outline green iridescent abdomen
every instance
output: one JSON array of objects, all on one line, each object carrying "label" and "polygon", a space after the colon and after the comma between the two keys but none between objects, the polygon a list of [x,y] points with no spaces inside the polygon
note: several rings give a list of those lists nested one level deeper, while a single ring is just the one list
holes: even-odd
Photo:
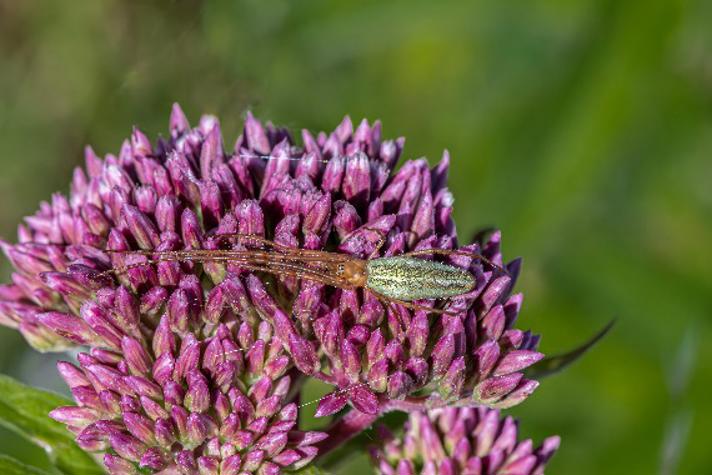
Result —
[{"label": "green iridescent abdomen", "polygon": [[400,300],[409,301],[421,299],[436,299],[450,297],[466,293],[474,287],[475,281],[470,273],[460,268],[436,262],[404,256],[371,259],[367,264],[367,278],[366,287],[387,297]]}]

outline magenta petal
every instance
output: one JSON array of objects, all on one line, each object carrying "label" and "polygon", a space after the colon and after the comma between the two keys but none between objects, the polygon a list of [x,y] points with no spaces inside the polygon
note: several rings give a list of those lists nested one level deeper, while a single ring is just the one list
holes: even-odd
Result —
[{"label": "magenta petal", "polygon": [[380,413],[380,407],[378,399],[369,389],[363,385],[359,385],[348,390],[350,400],[354,407],[365,414],[376,415]]},{"label": "magenta petal", "polygon": [[513,350],[508,353],[502,358],[497,366],[494,370],[493,375],[498,376],[516,372],[530,366],[543,358],[543,354],[535,351],[525,350]]},{"label": "magenta petal", "polygon": [[315,417],[323,417],[335,414],[345,407],[349,400],[347,393],[337,391],[321,398],[318,404]]}]

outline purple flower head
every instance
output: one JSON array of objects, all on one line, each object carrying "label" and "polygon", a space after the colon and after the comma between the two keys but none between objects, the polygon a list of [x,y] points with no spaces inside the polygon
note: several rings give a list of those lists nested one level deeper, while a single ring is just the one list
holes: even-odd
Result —
[{"label": "purple flower head", "polygon": [[[303,465],[314,457],[321,434],[298,432],[295,403],[304,374],[322,380],[335,388],[315,407],[318,416],[332,415],[350,404],[359,413],[375,417],[385,411],[436,408],[451,404],[508,407],[523,401],[538,384],[523,377],[522,370],[539,360],[538,337],[514,327],[523,296],[512,293],[520,262],[503,263],[498,231],[485,240],[459,248],[451,215],[454,201],[446,186],[449,155],[431,169],[424,160],[408,161],[395,171],[405,140],[382,140],[380,123],[353,125],[347,117],[331,134],[302,132],[302,146],[297,146],[286,130],[262,124],[249,114],[232,151],[225,148],[217,119],[207,115],[192,129],[179,106],[173,106],[169,137],[152,142],[136,128],[117,154],[101,158],[87,148],[85,168],[76,168],[69,197],[57,194],[19,227],[17,244],[0,243],[15,270],[11,283],[0,287],[0,323],[18,328],[32,346],[44,352],[85,345],[91,349],[79,358],[79,366],[59,365],[79,406],[59,409],[53,415],[67,424],[87,450],[106,452],[105,464],[113,472],[176,467],[186,473],[272,472]],[[365,289],[334,284],[330,274],[299,279],[287,274],[258,272],[245,263],[216,258],[197,261],[174,253],[186,251],[210,252],[246,249],[246,243],[219,235],[257,235],[285,248],[329,252],[362,260],[428,249],[460,250],[484,254],[486,261],[462,255],[420,256],[466,270],[476,283],[470,292],[437,302],[419,301],[420,306],[434,305],[446,314],[400,305]],[[279,252],[263,250],[269,260]]]},{"label": "purple flower head", "polygon": [[558,448],[560,440],[558,436],[549,437],[536,449],[531,440],[519,441],[517,424],[511,417],[501,418],[498,410],[481,407],[477,408],[451,408],[411,413],[401,437],[395,437],[387,428],[381,428],[381,445],[371,449],[372,464],[380,475],[540,475],[544,473],[545,465]]},{"label": "purple flower head", "polygon": [[[299,431],[297,424],[298,409],[295,402],[290,402],[291,379],[295,373],[291,358],[283,351],[283,343],[275,336],[269,322],[257,321],[218,325],[212,335],[200,341],[192,332],[181,336],[171,329],[170,315],[164,315],[157,324],[151,343],[140,336],[122,335],[117,351],[95,348],[79,355],[79,367],[65,361],[58,364],[59,371],[69,386],[78,405],[58,408],[50,414],[74,432],[81,447],[90,452],[107,452],[104,461],[110,472],[115,474],[154,472],[170,469],[187,475],[198,473],[279,473],[284,468],[299,468],[309,463],[316,455],[318,449],[313,445],[326,437],[324,433]],[[90,303],[96,313],[110,312],[109,307]]]}]

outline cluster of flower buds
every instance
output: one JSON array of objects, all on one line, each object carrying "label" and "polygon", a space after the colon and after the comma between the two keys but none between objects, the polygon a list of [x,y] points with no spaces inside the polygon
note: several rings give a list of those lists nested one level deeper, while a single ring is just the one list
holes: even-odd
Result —
[{"label": "cluster of flower buds", "polygon": [[521,263],[502,261],[499,233],[460,249],[486,256],[486,260],[451,254],[442,261],[469,271],[477,283],[471,291],[438,304],[444,314],[412,309],[383,299],[366,289],[338,288],[325,279],[263,274],[230,259],[160,258],[174,251],[211,252],[245,247],[225,235],[257,235],[289,248],[336,252],[362,259],[397,255],[410,250],[459,249],[452,214],[453,199],[446,186],[449,155],[431,169],[423,159],[407,162],[395,171],[405,140],[382,140],[380,123],[353,125],[347,117],[331,134],[302,132],[302,146],[297,146],[286,130],[262,124],[249,114],[232,151],[226,152],[217,118],[205,115],[193,129],[177,105],[170,117],[170,136],[153,144],[137,129],[116,154],[101,158],[87,148],[85,168],[76,168],[68,198],[57,194],[19,227],[17,245],[0,241],[0,245],[14,267],[12,283],[0,286],[0,323],[17,328],[32,346],[41,351],[57,351],[78,345],[91,348],[79,357],[79,368],[64,362],[59,366],[79,406],[59,409],[52,414],[76,433],[82,448],[106,453],[105,464],[115,474],[175,467],[185,473],[277,473],[283,467],[296,468],[311,461],[324,434],[299,432],[295,406],[304,376],[316,377],[334,387],[316,406],[317,416],[334,415],[350,404],[354,411],[374,418],[389,410],[425,410],[450,405],[508,407],[523,401],[538,385],[523,376],[523,370],[540,359],[537,336],[514,327],[523,297],[512,292]]},{"label": "cluster of flower buds", "polygon": [[[140,469],[158,471],[171,468],[186,474],[240,474],[247,473],[278,474],[284,468],[299,468],[309,463],[318,453],[314,444],[327,437],[325,433],[299,431],[297,427],[298,408],[295,402],[289,402],[293,367],[280,339],[273,334],[271,325],[264,321],[246,321],[233,325],[219,324],[212,336],[199,340],[191,333],[179,334],[172,330],[171,317],[166,315],[160,320],[150,343],[130,329],[119,337],[119,350],[94,348],[78,357],[79,367],[67,362],[60,362],[58,367],[79,406],[60,407],[50,414],[77,434],[77,441],[84,450],[107,452],[103,461],[112,474],[138,474]],[[110,321],[112,307],[92,303],[84,305],[83,312],[93,312],[98,320]],[[120,294],[115,296],[114,308],[123,307]]]},{"label": "cluster of flower buds", "polygon": [[510,417],[502,418],[497,409],[479,408],[454,408],[438,409],[425,412],[414,412],[410,414],[403,435],[397,438],[386,428],[380,427],[382,445],[370,449],[373,466],[380,475],[542,475],[545,464],[559,447],[559,437],[548,437],[539,448],[534,448],[531,440],[518,441],[518,424]]}]

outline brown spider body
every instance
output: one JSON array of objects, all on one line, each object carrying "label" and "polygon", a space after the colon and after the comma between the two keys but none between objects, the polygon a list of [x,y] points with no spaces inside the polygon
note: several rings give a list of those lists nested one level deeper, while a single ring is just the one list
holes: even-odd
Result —
[{"label": "brown spider body", "polygon": [[[258,236],[233,234],[219,236],[258,243],[270,249],[155,251],[113,251],[109,252],[145,255],[150,258],[146,261],[112,269],[102,274],[121,274],[131,269],[166,261],[205,262],[222,262],[234,264],[245,270],[314,281],[330,286],[343,289],[364,289],[387,303],[397,303],[412,309],[429,311],[435,313],[448,313],[443,310],[411,303],[416,300],[449,298],[470,292],[475,287],[475,277],[462,268],[438,262],[417,258],[413,256],[438,254],[445,255],[459,254],[479,258],[493,266],[499,268],[481,255],[454,250],[430,249],[411,252],[397,256],[362,259],[346,254],[317,250],[294,249]],[[382,247],[383,238],[374,254]]]}]

